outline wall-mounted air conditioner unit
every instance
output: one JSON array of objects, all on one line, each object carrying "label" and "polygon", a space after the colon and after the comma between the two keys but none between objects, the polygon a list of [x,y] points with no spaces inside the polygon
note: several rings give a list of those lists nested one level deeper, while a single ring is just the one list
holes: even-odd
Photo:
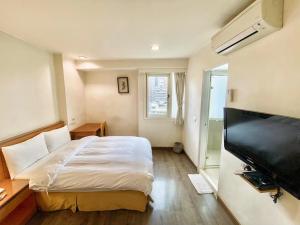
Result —
[{"label": "wall-mounted air conditioner unit", "polygon": [[257,0],[243,11],[231,21],[216,34],[212,38],[212,46],[214,50],[217,54],[227,54],[238,49],[255,41],[262,38],[267,35],[282,28],[283,24],[283,0]]}]

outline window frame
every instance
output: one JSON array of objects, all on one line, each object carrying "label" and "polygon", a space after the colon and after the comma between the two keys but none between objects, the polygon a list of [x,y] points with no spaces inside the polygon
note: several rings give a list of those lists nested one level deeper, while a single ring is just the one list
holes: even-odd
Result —
[{"label": "window frame", "polygon": [[[171,119],[172,113],[171,115],[172,105],[172,86],[171,77],[172,79],[171,73],[164,72],[162,73],[157,72],[153,73],[146,73],[146,95],[145,114],[145,118],[148,119]],[[168,96],[167,101],[167,114],[165,115],[149,115],[148,106],[149,106],[149,102],[148,97],[149,93],[148,78],[151,77],[168,77],[168,88],[167,92]]]}]

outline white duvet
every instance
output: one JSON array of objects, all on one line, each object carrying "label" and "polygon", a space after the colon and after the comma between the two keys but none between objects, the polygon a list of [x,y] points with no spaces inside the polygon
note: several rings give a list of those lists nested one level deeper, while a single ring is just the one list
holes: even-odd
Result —
[{"label": "white duvet", "polygon": [[61,192],[72,192],[125,190],[132,190],[144,192],[148,196],[151,191],[153,179],[153,167],[151,146],[148,140],[140,137],[102,137],[90,136],[70,143],[51,153],[46,157],[40,160],[16,176],[16,179],[29,179],[30,188],[36,191]]}]

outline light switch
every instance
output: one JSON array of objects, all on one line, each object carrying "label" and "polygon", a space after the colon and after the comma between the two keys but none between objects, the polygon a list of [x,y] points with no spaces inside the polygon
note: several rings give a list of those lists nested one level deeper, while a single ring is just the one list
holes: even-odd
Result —
[{"label": "light switch", "polygon": [[228,96],[229,102],[234,102],[235,100],[236,90],[234,89],[228,89]]}]

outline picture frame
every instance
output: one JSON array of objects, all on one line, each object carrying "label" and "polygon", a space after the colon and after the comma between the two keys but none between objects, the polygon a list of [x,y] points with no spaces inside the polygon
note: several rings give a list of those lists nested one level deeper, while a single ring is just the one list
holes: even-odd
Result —
[{"label": "picture frame", "polygon": [[118,93],[122,94],[125,93],[129,93],[129,84],[128,77],[117,77],[118,89]]}]

